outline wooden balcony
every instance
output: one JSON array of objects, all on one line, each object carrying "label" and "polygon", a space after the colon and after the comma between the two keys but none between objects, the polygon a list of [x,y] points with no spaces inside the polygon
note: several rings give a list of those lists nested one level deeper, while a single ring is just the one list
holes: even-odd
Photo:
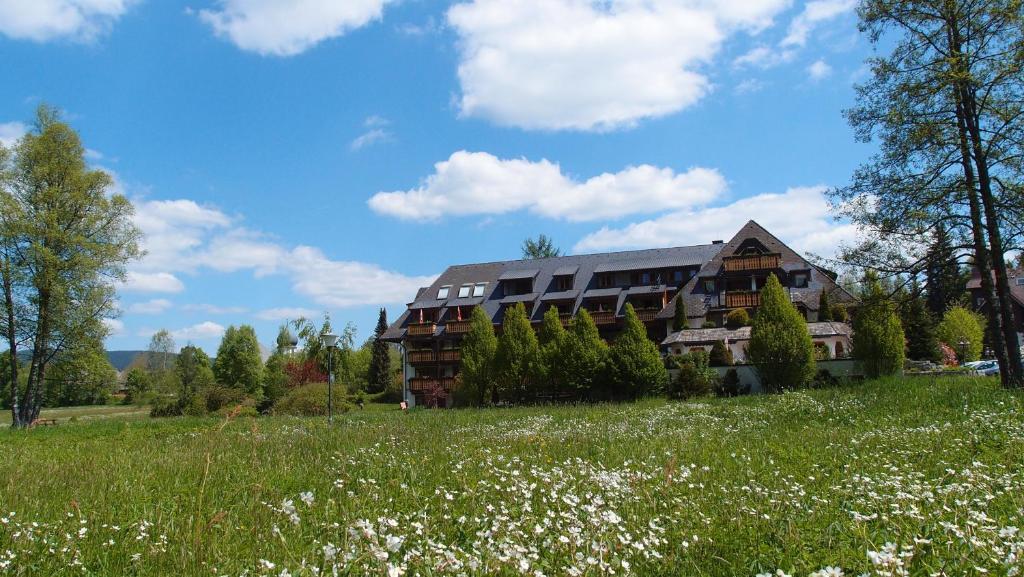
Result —
[{"label": "wooden balcony", "polygon": [[464,334],[469,332],[470,328],[470,320],[453,320],[447,322],[445,325],[445,332],[448,334]]},{"label": "wooden balcony", "polygon": [[760,302],[760,294],[756,292],[746,291],[740,292],[729,292],[725,294],[725,307],[730,308],[749,308],[759,306]]},{"label": "wooden balcony", "polygon": [[781,265],[781,254],[766,254],[763,255],[728,256],[723,258],[723,263],[725,272],[752,271],[778,269]]},{"label": "wooden balcony", "polygon": [[442,377],[438,378],[432,377],[415,377],[409,379],[408,384],[410,391],[416,393],[429,391],[435,387],[439,386],[446,391],[451,391],[454,385],[454,377]]},{"label": "wooden balcony", "polygon": [[573,315],[566,313],[564,314],[559,314],[559,318],[563,327],[568,327],[571,322]]},{"label": "wooden balcony", "polygon": [[461,351],[457,349],[445,349],[438,352],[438,360],[441,362],[459,362],[461,359]]},{"label": "wooden balcony", "polygon": [[422,323],[408,324],[407,331],[408,336],[431,336],[435,333],[436,323],[430,322],[428,323]]},{"label": "wooden balcony", "polygon": [[590,315],[596,325],[606,325],[615,323],[614,311],[590,311]]},{"label": "wooden balcony", "polygon": [[636,309],[635,311],[639,319],[643,322],[651,322],[656,320],[656,317],[660,311],[660,309]]},{"label": "wooden balcony", "polygon": [[436,356],[432,350],[417,350],[409,352],[407,357],[409,362],[414,364],[421,363],[431,363],[436,360]]}]

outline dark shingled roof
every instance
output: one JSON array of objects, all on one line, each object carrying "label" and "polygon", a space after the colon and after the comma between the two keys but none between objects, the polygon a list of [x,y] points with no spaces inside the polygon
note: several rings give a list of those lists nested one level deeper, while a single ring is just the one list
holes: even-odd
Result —
[{"label": "dark shingled roof", "polygon": [[[709,260],[721,249],[722,245],[703,245],[555,257],[540,259],[519,260],[451,266],[440,275],[431,286],[419,291],[416,300],[409,306],[442,309],[455,306],[470,306],[464,300],[457,299],[458,287],[465,284],[488,283],[480,302],[485,312],[496,322],[500,322],[505,298],[499,279],[506,273],[520,274],[524,271],[538,270],[534,277],[533,292],[540,295],[540,302],[558,298],[574,298],[571,314],[580,306],[585,290],[596,289],[595,268],[614,261],[613,271],[635,270],[639,268],[682,267],[684,262],[694,267]],[[395,341],[404,338],[408,314],[407,310],[385,333],[383,339]],[[557,291],[554,279],[557,273],[561,276],[575,274],[573,289],[567,291]],[[452,287],[448,299],[436,299],[437,290],[446,284]],[[534,307],[534,321],[541,318],[546,307]],[[614,297],[623,290],[617,287],[608,295]]]},{"label": "dark shingled roof", "polygon": [[[691,329],[675,332],[662,341],[661,345],[682,344],[708,344],[720,340],[729,343],[740,341],[751,340],[751,326],[735,329],[721,328]],[[834,336],[852,336],[852,329],[849,324],[837,322],[813,322],[806,325],[811,336],[820,338]]]},{"label": "dark shingled roof", "polygon": [[521,270],[510,270],[502,273],[498,278],[499,281],[508,280],[531,279],[536,277],[539,273],[539,269],[525,269]]}]

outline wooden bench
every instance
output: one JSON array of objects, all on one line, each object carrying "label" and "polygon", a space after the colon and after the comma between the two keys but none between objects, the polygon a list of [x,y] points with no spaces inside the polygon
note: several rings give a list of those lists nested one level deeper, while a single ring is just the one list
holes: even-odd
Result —
[{"label": "wooden bench", "polygon": [[57,419],[37,419],[30,424],[30,428],[33,428],[37,426],[53,426],[57,425]]}]

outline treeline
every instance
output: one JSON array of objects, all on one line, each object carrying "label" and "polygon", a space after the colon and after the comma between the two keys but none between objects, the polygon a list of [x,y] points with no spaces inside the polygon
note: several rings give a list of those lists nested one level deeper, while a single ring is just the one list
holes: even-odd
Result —
[{"label": "treeline", "polygon": [[478,306],[472,312],[469,330],[463,340],[461,350],[461,370],[452,397],[457,406],[481,406],[486,404],[589,400],[622,400],[663,393],[669,377],[656,345],[647,336],[647,331],[630,304],[626,305],[623,330],[609,346],[600,336],[596,325],[586,310],[581,309],[565,327],[555,306],[548,310],[538,331],[534,331],[522,304],[518,303],[506,311],[500,336],[496,335],[490,317]]},{"label": "treeline", "polygon": [[334,373],[335,411],[344,411],[368,400],[398,402],[401,397],[400,361],[397,352],[378,338],[387,327],[385,310],[381,309],[376,334],[359,348],[354,347],[355,328],[349,323],[341,333],[336,346],[329,348],[324,345],[324,336],[333,332],[328,315],[320,325],[304,318],[280,327],[275,349],[264,363],[254,329],[247,325],[227,328],[213,360],[199,347],[187,344],[175,356],[176,345],[167,330],[158,331],[151,340],[145,367],[133,367],[125,377],[126,403],[152,405],[152,416],[227,414],[269,414],[326,415],[328,370]]}]

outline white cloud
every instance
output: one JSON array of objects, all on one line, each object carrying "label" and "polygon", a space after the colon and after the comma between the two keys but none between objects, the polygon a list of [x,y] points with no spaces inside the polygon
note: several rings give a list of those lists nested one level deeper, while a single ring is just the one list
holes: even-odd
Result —
[{"label": "white cloud", "polygon": [[168,299],[153,299],[148,301],[134,303],[130,305],[126,309],[128,313],[137,314],[159,314],[169,309],[173,305]]},{"label": "white cloud", "polygon": [[6,123],[0,123],[0,145],[9,148],[13,147],[16,143],[28,130],[27,126],[20,122],[8,122]]},{"label": "white cloud", "polygon": [[294,320],[300,318],[315,318],[323,312],[307,308],[295,307],[280,307],[278,308],[272,308],[259,311],[255,314],[256,318],[263,320],[276,321]]},{"label": "white cloud", "polygon": [[696,211],[679,211],[616,229],[606,227],[581,239],[574,247],[575,252],[586,252],[633,248],[642,248],[704,244],[712,240],[710,231],[738,231],[748,220],[753,219],[798,251],[814,253],[825,256],[832,256],[841,242],[852,240],[857,233],[853,225],[837,224],[832,219],[829,204],[824,195],[826,186],[792,188],[781,194],[763,194],[742,199],[728,205]]},{"label": "white cloud", "polygon": [[248,312],[247,307],[233,306],[220,306],[202,303],[200,304],[186,304],[181,306],[181,310],[188,312],[201,312],[209,314],[223,315],[228,314],[242,314]]},{"label": "white cloud", "polygon": [[134,4],[137,0],[0,0],[0,33],[12,38],[31,40],[41,42],[59,38],[69,38],[74,40],[89,41],[104,33]]},{"label": "white cloud", "polygon": [[819,59],[806,68],[811,79],[815,81],[819,81],[829,76],[832,71],[832,67],[826,63],[823,59]]},{"label": "white cloud", "polygon": [[107,336],[116,336],[124,334],[125,325],[121,320],[112,318],[104,318],[102,321],[107,330]]},{"label": "white cloud", "polygon": [[792,50],[777,50],[772,47],[761,45],[750,50],[733,61],[733,65],[739,67],[751,66],[764,69],[769,68],[791,61],[794,57],[796,53]]},{"label": "white cloud", "polygon": [[206,321],[198,324],[171,331],[171,335],[176,339],[181,340],[198,339],[196,340],[207,339],[211,339],[219,337],[225,332],[225,327],[212,321]]},{"label": "white cloud", "polygon": [[166,272],[161,272],[149,273],[134,271],[128,271],[126,280],[121,286],[121,290],[130,292],[163,293],[176,293],[184,290],[184,285],[177,277],[170,273]]},{"label": "white cloud", "polygon": [[[136,200],[135,222],[144,234],[143,246],[148,253],[131,267],[123,290],[139,292],[180,292],[185,288],[175,273],[197,274],[202,271],[232,272],[251,271],[254,276],[283,275],[290,279],[295,291],[327,306],[345,307],[372,304],[376,305],[405,302],[418,287],[431,282],[434,277],[408,277],[396,272],[385,271],[375,264],[332,260],[315,248],[302,246],[290,248],[263,233],[240,226],[237,218],[230,217],[217,208],[200,205],[190,200],[180,199],[163,201]],[[183,309],[218,314],[246,312],[235,307],[214,307],[210,305],[190,305]]]},{"label": "white cloud", "polygon": [[716,170],[697,167],[681,173],[648,165],[629,167],[617,173],[605,173],[580,182],[564,174],[558,164],[545,160],[535,162],[524,159],[500,159],[488,153],[457,151],[446,160],[435,164],[435,171],[417,188],[405,191],[376,193],[367,203],[378,213],[411,220],[478,214],[499,214],[526,209],[541,216],[576,221],[618,218],[627,215],[693,207],[710,202],[726,189],[726,181]]},{"label": "white cloud", "polygon": [[794,46],[803,47],[806,43],[810,34],[818,24],[831,20],[853,10],[857,4],[857,0],[814,0],[806,4],[804,10],[791,22],[786,36],[781,43],[781,46],[786,47]]},{"label": "white cloud", "polygon": [[750,78],[752,79],[745,79],[736,86],[734,90],[737,94],[747,94],[759,92],[764,88],[764,83],[756,79]]},{"label": "white cloud", "polygon": [[373,128],[368,130],[356,138],[350,143],[350,147],[353,151],[357,151],[367,146],[388,141],[392,138],[392,133],[386,129],[380,128]]},{"label": "white cloud", "polygon": [[217,10],[199,10],[199,18],[212,27],[217,35],[228,39],[240,49],[255,52],[262,55],[291,56],[304,52],[322,41],[340,36],[351,30],[362,27],[381,17],[384,5],[391,0],[219,0]]},{"label": "white cloud", "polygon": [[789,5],[789,0],[521,0],[474,0],[451,6],[446,19],[460,37],[460,61],[458,70],[461,92],[458,103],[462,116],[486,118],[500,124],[543,130],[606,130],[632,126],[642,119],[669,115],[694,104],[710,91],[710,83],[700,68],[711,61],[727,38],[741,29],[756,31],[770,24],[773,17]]}]

